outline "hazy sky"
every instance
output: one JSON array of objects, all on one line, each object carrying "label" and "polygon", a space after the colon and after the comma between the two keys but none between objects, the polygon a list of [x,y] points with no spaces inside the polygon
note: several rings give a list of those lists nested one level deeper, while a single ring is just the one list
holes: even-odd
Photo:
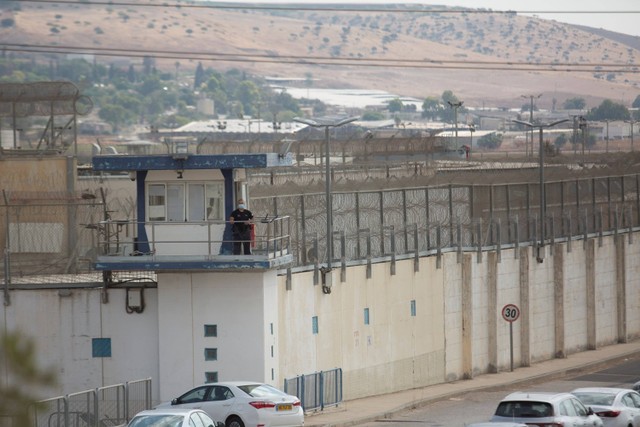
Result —
[{"label": "hazy sky", "polygon": [[[376,3],[380,4],[397,3],[410,3],[436,5],[457,6],[473,8],[488,8],[496,10],[512,10],[519,13],[533,12],[541,18],[605,29],[631,35],[640,36],[640,0],[547,0],[527,1],[501,0],[366,0],[262,0],[254,0],[260,3],[306,3],[310,2],[335,3]],[[572,13],[541,13],[544,12],[559,12],[559,11]]]}]

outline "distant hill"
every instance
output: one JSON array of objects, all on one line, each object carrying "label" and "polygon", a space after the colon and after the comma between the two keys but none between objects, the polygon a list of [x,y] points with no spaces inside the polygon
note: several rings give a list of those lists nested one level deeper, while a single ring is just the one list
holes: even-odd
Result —
[{"label": "distant hill", "polygon": [[[110,5],[8,2],[0,13],[0,46],[15,48],[17,44],[54,46],[65,52],[93,52],[97,61],[113,62],[119,66],[141,65],[146,51],[151,51],[159,66],[186,74],[200,62],[206,67],[222,69],[234,67],[256,75],[305,78],[315,86],[378,89],[413,97],[440,96],[444,90],[451,90],[469,106],[521,106],[523,95],[542,93],[540,108],[551,108],[554,101],[558,104],[571,97],[583,96],[592,107],[606,97],[629,105],[640,92],[640,75],[634,72],[640,58],[640,38],[611,32],[518,15],[514,13],[465,12],[461,9],[412,5],[401,6],[361,5],[331,6],[331,10],[307,10],[327,6],[304,4],[305,10],[271,10],[256,4],[243,10],[231,9],[224,3],[198,3],[196,8],[182,2],[180,7],[162,5],[154,1],[152,6],[121,6],[117,0]],[[128,58],[112,56],[118,48],[118,53],[136,55]]]}]

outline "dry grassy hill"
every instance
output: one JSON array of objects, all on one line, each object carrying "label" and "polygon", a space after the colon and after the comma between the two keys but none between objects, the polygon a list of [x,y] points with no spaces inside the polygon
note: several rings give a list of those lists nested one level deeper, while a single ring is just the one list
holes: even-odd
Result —
[{"label": "dry grassy hill", "polygon": [[[521,95],[544,93],[539,105],[549,109],[554,98],[559,104],[568,97],[583,96],[591,107],[606,97],[630,105],[640,91],[640,75],[636,73],[640,54],[637,37],[628,38],[545,20],[504,13],[468,13],[432,6],[422,11],[400,7],[388,10],[334,10],[276,11],[257,8],[241,10],[212,7],[167,6],[154,2],[146,6],[124,6],[115,1],[111,5],[8,2],[21,4],[18,11],[5,8],[1,15],[0,45],[23,44],[52,45],[101,54],[101,49],[123,49],[138,56],[125,59],[139,65],[146,51],[151,51],[162,66],[184,72],[194,69],[198,62],[217,69],[236,67],[261,76],[302,77],[312,75],[316,86],[379,89],[414,97],[439,96],[445,90],[451,90],[468,105],[521,106]],[[123,62],[123,58],[97,56],[98,60]],[[4,25],[5,19],[12,19],[13,26]],[[552,68],[574,72],[547,71]],[[581,66],[584,72],[575,72]]]}]

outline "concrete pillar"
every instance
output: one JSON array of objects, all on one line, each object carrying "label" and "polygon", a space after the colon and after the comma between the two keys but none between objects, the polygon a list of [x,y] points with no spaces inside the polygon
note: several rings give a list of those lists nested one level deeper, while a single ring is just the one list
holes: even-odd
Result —
[{"label": "concrete pillar", "polygon": [[595,239],[590,239],[586,242],[585,253],[585,262],[586,267],[585,276],[586,287],[587,323],[587,348],[594,351],[597,347],[596,326],[596,305],[595,282]]},{"label": "concrete pillar", "polygon": [[527,367],[531,366],[531,340],[530,333],[531,329],[530,320],[530,299],[529,295],[530,285],[529,275],[530,261],[529,247],[520,247],[519,262],[520,288],[520,317],[519,322],[520,326],[521,346],[521,366]]},{"label": "concrete pillar", "polygon": [[566,358],[565,345],[565,332],[564,309],[564,250],[555,250],[553,256],[553,274],[554,292],[555,322],[555,358]]},{"label": "concrete pillar", "polygon": [[492,251],[487,254],[487,279],[488,301],[488,352],[489,360],[488,373],[497,373],[499,365],[498,356],[498,339],[497,320],[499,313],[497,295],[497,280],[498,258],[497,253]]},{"label": "concrete pillar", "polygon": [[627,323],[627,313],[626,309],[627,305],[626,274],[626,250],[625,239],[622,235],[615,238],[616,278],[616,295],[618,312],[617,313],[618,343],[624,343],[628,342]]},{"label": "concrete pillar", "polygon": [[473,354],[472,350],[473,344],[473,306],[472,283],[472,254],[464,254],[461,265],[462,271],[462,287],[461,291],[462,299],[462,366],[464,379],[473,379]]}]

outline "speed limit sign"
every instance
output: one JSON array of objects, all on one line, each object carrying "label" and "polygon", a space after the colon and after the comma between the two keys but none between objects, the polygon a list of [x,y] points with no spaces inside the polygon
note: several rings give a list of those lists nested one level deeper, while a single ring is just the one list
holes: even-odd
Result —
[{"label": "speed limit sign", "polygon": [[508,304],[503,307],[502,312],[502,316],[506,322],[513,322],[517,320],[518,319],[520,314],[520,310],[516,305],[512,304]]}]

